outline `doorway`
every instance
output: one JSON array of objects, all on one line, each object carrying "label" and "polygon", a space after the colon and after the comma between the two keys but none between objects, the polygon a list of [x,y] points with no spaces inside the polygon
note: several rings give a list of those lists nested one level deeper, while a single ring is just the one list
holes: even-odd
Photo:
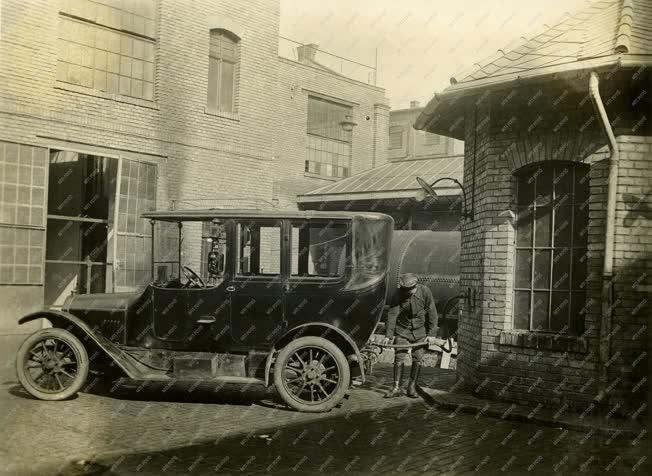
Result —
[{"label": "doorway", "polygon": [[69,151],[51,150],[49,161],[49,174],[45,277],[45,306],[60,306],[68,295],[73,291],[80,293],[101,293],[112,287],[113,277],[107,262],[107,252],[115,205],[118,159]]}]

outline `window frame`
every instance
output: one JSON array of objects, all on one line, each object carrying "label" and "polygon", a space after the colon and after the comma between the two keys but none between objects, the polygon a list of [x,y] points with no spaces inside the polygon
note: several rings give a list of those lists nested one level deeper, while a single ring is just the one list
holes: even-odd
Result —
[{"label": "window frame", "polygon": [[[586,183],[585,194],[580,197],[576,192],[577,182],[583,177],[589,182],[590,166],[581,162],[555,161],[553,162],[540,162],[523,167],[514,172],[514,200],[516,212],[514,222],[513,251],[512,314],[512,328],[516,331],[578,335],[583,331],[587,305],[589,298],[586,283],[589,277],[587,262],[588,250],[587,238],[578,245],[574,237],[583,227],[586,232],[589,224],[588,207],[590,195],[590,183]],[[556,227],[555,219],[557,218],[558,209],[563,206],[570,208],[570,241],[565,245],[557,245],[555,239],[559,231]],[[553,329],[553,297],[555,293],[564,293],[568,297],[566,325],[560,329]],[[558,250],[568,250],[570,254],[568,261],[568,285],[564,288],[557,288],[555,281],[555,261]],[[546,327],[542,329],[534,328],[534,301],[536,292],[547,292],[547,308]],[[571,176],[570,183],[571,187],[569,203],[557,202],[557,171],[561,169],[568,169]],[[549,243],[545,245],[537,244],[537,209],[549,208]],[[549,268],[546,275],[547,286],[536,286],[536,262],[537,252],[548,252]],[[518,292],[529,292],[527,328],[517,327],[517,296]],[[530,274],[527,287],[517,285],[519,269],[519,250],[530,254],[528,264]],[[539,169],[541,171],[533,178],[531,202],[525,204],[519,203],[519,185]],[[528,246],[519,243],[519,220],[524,209],[527,213],[530,233]],[[539,204],[538,177],[546,174],[545,170],[549,171],[549,185],[547,192],[549,199],[547,203]],[[577,268],[576,258],[584,259],[583,283],[584,288],[575,288],[573,274]],[[584,223],[577,226],[576,217],[581,209],[586,209],[584,213]],[[582,307],[575,307],[574,298],[583,296]],[[576,316],[574,310],[580,311]]]},{"label": "window frame", "polygon": [[[311,125],[311,104],[325,103],[337,106],[345,110],[342,119],[347,115],[353,115],[353,106],[343,101],[339,102],[335,99],[325,98],[320,95],[309,93],[307,97],[306,118],[306,132],[307,136],[306,149],[308,157],[304,161],[304,173],[306,174],[333,179],[339,179],[351,176],[352,161],[353,153],[353,132],[347,132],[339,136],[347,139],[337,138],[315,132],[315,127]],[[340,154],[331,152],[310,144],[315,141],[321,141],[325,144],[330,143],[334,145],[342,144],[346,146],[348,150],[347,154]],[[344,166],[338,162],[336,165],[332,160],[333,156],[339,157],[346,157],[348,163]],[[325,154],[331,158],[331,161],[315,160],[316,156],[320,157]],[[325,173],[330,167],[331,173]]]},{"label": "window frame", "polygon": [[[206,111],[217,114],[236,114],[238,110],[239,83],[239,79],[241,55],[240,46],[241,40],[239,36],[232,32],[223,28],[214,28],[209,31],[208,77],[207,80],[207,94]],[[221,99],[222,75],[224,62],[233,65],[233,71],[231,89],[232,87],[231,109],[222,108]],[[226,58],[220,53],[214,54],[212,47],[213,35],[219,37],[223,37],[232,42],[235,51],[234,58]],[[210,102],[212,87],[211,72],[211,61],[215,61],[216,65],[214,91],[215,103]]]},{"label": "window frame", "polygon": [[[280,279],[284,271],[283,260],[284,262],[283,247],[284,226],[282,220],[275,220],[271,219],[267,220],[251,219],[236,219],[234,225],[233,237],[234,243],[234,260],[235,258],[234,278],[239,280],[244,279],[261,279],[265,280],[274,279]],[[278,257],[279,269],[278,273],[252,274],[243,274],[241,271],[241,250],[240,235],[241,225],[254,225],[258,227],[277,227],[279,231],[279,246]],[[260,265],[260,252],[259,254],[259,267]]]},{"label": "window frame", "polygon": [[423,141],[423,145],[427,147],[437,147],[441,145],[442,145],[442,141],[446,139],[445,138],[438,134],[431,133],[427,132],[424,133]]},{"label": "window frame", "polygon": [[[345,281],[349,278],[350,272],[350,268],[347,264],[352,260],[352,222],[349,220],[324,220],[302,219],[291,219],[288,226],[289,232],[289,239],[288,256],[287,260],[288,264],[288,280],[292,283],[310,283],[314,284],[325,283],[337,283]],[[345,225],[346,229],[346,236],[345,257],[345,264],[343,273],[336,276],[328,276],[310,275],[306,276],[298,274],[293,274],[293,236],[295,227],[299,226],[306,222],[310,228],[313,224],[322,225],[331,223],[335,225]]]},{"label": "window frame", "polygon": [[[389,127],[388,145],[389,150],[402,150],[404,147],[404,136],[405,130],[403,126],[398,125]],[[392,147],[392,134],[400,134],[400,142],[398,146]],[[398,131],[392,132],[392,129],[397,129]]]},{"label": "window frame", "polygon": [[[90,1],[73,3],[81,13],[64,5],[59,12],[59,31],[57,39],[59,50],[57,56],[55,79],[58,87],[75,91],[93,91],[95,95],[108,98],[121,99],[150,107],[156,101],[156,56],[158,24],[158,0],[150,0],[149,13],[142,11],[117,9],[112,6]],[[102,44],[94,38],[98,31],[108,35],[116,35],[120,44],[118,50],[111,49],[110,42]],[[85,42],[82,34],[77,37],[66,34],[69,30],[81,34],[82,29],[93,29],[92,45]],[[137,56],[133,41],[144,42],[141,57]],[[134,75],[133,64],[135,60],[141,63],[140,77]],[[101,9],[115,11],[118,19],[99,13]],[[90,58],[74,60],[86,49],[90,52]],[[70,68],[79,69],[79,77],[71,79]],[[79,51],[76,56],[69,46],[74,44]],[[136,27],[135,17],[141,18],[141,28]],[[114,68],[109,64],[111,60],[118,61]],[[66,21],[71,28],[61,29]],[[91,4],[96,10],[88,8],[83,9]],[[128,85],[128,92],[124,89],[124,85]],[[97,61],[103,54],[104,60]],[[125,73],[128,64],[129,74]]]}]

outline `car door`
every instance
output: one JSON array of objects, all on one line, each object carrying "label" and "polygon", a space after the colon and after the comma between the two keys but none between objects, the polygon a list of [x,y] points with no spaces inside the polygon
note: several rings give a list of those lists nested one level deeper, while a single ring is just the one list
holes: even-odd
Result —
[{"label": "car door", "polygon": [[154,307],[153,328],[154,334],[158,339],[172,343],[175,349],[198,351],[228,349],[231,343],[230,324],[230,294],[226,290],[229,285],[227,278],[232,269],[228,264],[229,259],[219,260],[223,265],[209,267],[208,262],[211,255],[227,256],[231,247],[227,246],[229,233],[229,224],[215,221],[186,227],[187,231],[184,236],[192,252],[201,251],[200,263],[182,263],[201,277],[205,287],[187,287],[189,283],[183,277],[171,287],[153,286],[153,299]]},{"label": "car door", "polygon": [[158,339],[163,341],[176,343],[182,345],[188,333],[188,328],[186,324],[186,294],[184,289],[174,288],[167,288],[154,285],[152,287],[153,311],[153,335]]},{"label": "car door", "polygon": [[232,275],[232,262],[229,258],[233,249],[233,225],[231,220],[216,220],[202,223],[201,245],[201,260],[199,272],[205,287],[201,288],[189,288],[182,291],[184,296],[186,321],[189,331],[186,337],[187,349],[195,351],[212,351],[216,352],[229,350],[232,344],[230,314],[230,301],[231,295],[227,290],[230,284],[228,276]]},{"label": "car door", "polygon": [[285,294],[286,306],[286,319],[290,328],[311,321],[322,321],[345,327],[345,323],[338,320],[344,319],[355,306],[356,294],[343,294],[342,290],[348,280],[349,272],[349,258],[351,254],[351,231],[349,222],[328,220],[295,220],[291,221],[289,251],[290,255],[288,287]]},{"label": "car door", "polygon": [[282,261],[283,221],[257,220],[238,220],[235,225],[235,273],[227,290],[230,294],[231,332],[235,347],[247,350],[254,348],[268,349],[285,327],[284,318],[284,285],[283,272],[285,267]]}]

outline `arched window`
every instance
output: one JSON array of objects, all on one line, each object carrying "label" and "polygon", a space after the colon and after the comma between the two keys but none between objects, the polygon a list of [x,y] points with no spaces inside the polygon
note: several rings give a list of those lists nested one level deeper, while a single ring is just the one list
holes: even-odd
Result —
[{"label": "arched window", "polygon": [[517,184],[517,205],[518,211],[516,228],[513,315],[513,327],[517,329],[577,334],[582,332],[586,305],[588,204],[589,192],[589,168],[586,164],[564,163],[538,164],[515,173]]},{"label": "arched window", "polygon": [[231,113],[235,112],[235,101],[237,90],[237,72],[239,60],[238,42],[238,38],[234,35],[225,30],[219,29],[215,29],[210,31],[209,65],[208,90],[208,109],[214,111]]}]

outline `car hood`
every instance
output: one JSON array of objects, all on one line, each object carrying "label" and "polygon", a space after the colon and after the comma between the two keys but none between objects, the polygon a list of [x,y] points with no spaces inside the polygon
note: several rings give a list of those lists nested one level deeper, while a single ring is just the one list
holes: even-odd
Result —
[{"label": "car hood", "polygon": [[131,292],[127,293],[81,294],[75,294],[67,298],[62,307],[63,311],[74,313],[87,311],[125,311],[137,300],[141,293],[139,292]]}]

